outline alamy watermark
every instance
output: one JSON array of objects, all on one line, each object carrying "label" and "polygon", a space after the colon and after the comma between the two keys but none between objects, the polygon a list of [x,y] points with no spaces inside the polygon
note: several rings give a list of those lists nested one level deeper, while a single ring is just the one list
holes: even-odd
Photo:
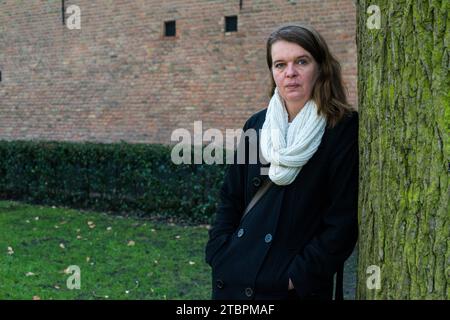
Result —
[{"label": "alamy watermark", "polygon": [[374,289],[378,290],[381,289],[381,270],[379,266],[375,265],[372,265],[366,268],[366,274],[371,275],[367,278],[366,283],[366,285],[369,290],[374,290]]},{"label": "alamy watermark", "polygon": [[[66,25],[68,29],[73,30],[75,29],[80,30],[81,28],[81,8],[77,5],[71,5],[66,9],[65,13],[69,15],[66,21]],[[370,15],[367,20],[366,25],[368,29],[381,29],[381,11],[379,5],[370,5],[367,9],[366,13]]]},{"label": "alamy watermark", "polygon": [[[225,134],[220,130],[215,128],[211,128],[203,132],[202,121],[195,121],[193,134],[188,130],[184,128],[177,128],[171,133],[171,142],[179,142],[172,148],[171,155],[171,159],[174,164],[210,164],[228,164],[257,164],[259,159],[260,163],[264,165],[269,163],[263,156],[258,145],[258,134],[257,130],[250,128],[244,132],[242,129],[226,129]],[[270,132],[273,141],[279,141],[279,130],[273,130]],[[259,134],[263,131],[259,129]],[[210,144],[204,145],[205,142]]]},{"label": "alamy watermark", "polygon": [[381,27],[381,20],[380,7],[377,5],[370,5],[367,9],[367,14],[371,14],[368,18],[366,24],[367,28],[370,29],[380,29]]},{"label": "alamy watermark", "polygon": [[66,282],[67,288],[70,290],[77,289],[77,290],[81,289],[81,271],[79,266],[75,265],[70,265],[65,271],[65,273],[70,274],[72,275],[68,277],[68,278]]},{"label": "alamy watermark", "polygon": [[66,27],[70,30],[75,30],[73,29],[80,30],[81,28],[81,10],[79,6],[75,5],[71,5],[66,9],[66,13],[69,15],[66,21]]}]

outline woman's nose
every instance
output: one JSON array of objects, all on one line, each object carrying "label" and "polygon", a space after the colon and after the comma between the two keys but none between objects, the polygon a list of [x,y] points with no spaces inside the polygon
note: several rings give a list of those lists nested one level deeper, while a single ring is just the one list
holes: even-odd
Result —
[{"label": "woman's nose", "polygon": [[286,77],[293,78],[291,77],[296,77],[298,75],[297,71],[294,67],[293,64],[288,64],[286,68]]}]

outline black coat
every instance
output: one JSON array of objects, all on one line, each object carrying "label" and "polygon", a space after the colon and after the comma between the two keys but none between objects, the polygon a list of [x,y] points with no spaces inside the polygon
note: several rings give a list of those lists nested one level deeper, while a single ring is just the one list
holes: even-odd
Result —
[{"label": "black coat", "polygon": [[[217,210],[215,223],[209,232],[209,240],[206,246],[205,259],[212,268],[212,299],[285,299],[291,296],[293,292],[288,293],[288,279],[291,278],[295,288],[296,297],[301,299],[316,298],[331,299],[333,290],[333,276],[352,252],[356,243],[358,234],[357,217],[359,160],[358,155],[358,114],[354,112],[341,120],[335,127],[326,129],[319,148],[290,185],[284,186],[273,185],[241,222],[242,214],[263,180],[268,179],[268,175],[260,175],[262,165],[258,156],[258,164],[233,164],[228,167],[220,193],[220,202]],[[251,116],[244,126],[244,131],[253,128],[257,130],[259,148],[259,132],[264,122],[267,108]],[[252,143],[244,139],[247,154]]]}]

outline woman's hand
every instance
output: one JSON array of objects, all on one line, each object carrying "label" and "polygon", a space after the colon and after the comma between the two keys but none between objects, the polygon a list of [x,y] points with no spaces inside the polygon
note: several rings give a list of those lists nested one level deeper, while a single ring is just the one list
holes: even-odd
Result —
[{"label": "woman's hand", "polygon": [[294,289],[294,286],[290,278],[289,279],[289,283],[288,290],[290,290]]}]

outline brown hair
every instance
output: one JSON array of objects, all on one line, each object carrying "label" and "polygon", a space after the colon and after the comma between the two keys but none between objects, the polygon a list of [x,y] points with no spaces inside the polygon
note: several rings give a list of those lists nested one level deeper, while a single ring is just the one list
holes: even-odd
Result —
[{"label": "brown hair", "polygon": [[[319,33],[311,27],[302,25],[287,25],[279,28],[270,35],[267,41],[267,62],[270,72],[272,69],[272,62],[271,50],[274,43],[281,40],[297,44],[309,52],[313,57],[317,63],[319,68],[319,74],[312,91],[312,97],[318,107],[318,113],[322,115],[326,118],[328,126],[333,127],[345,114],[349,113],[354,109],[348,104],[342,79],[340,63],[334,57],[329,50],[325,41]],[[270,96],[272,96],[276,86],[271,73],[271,85]]]}]

